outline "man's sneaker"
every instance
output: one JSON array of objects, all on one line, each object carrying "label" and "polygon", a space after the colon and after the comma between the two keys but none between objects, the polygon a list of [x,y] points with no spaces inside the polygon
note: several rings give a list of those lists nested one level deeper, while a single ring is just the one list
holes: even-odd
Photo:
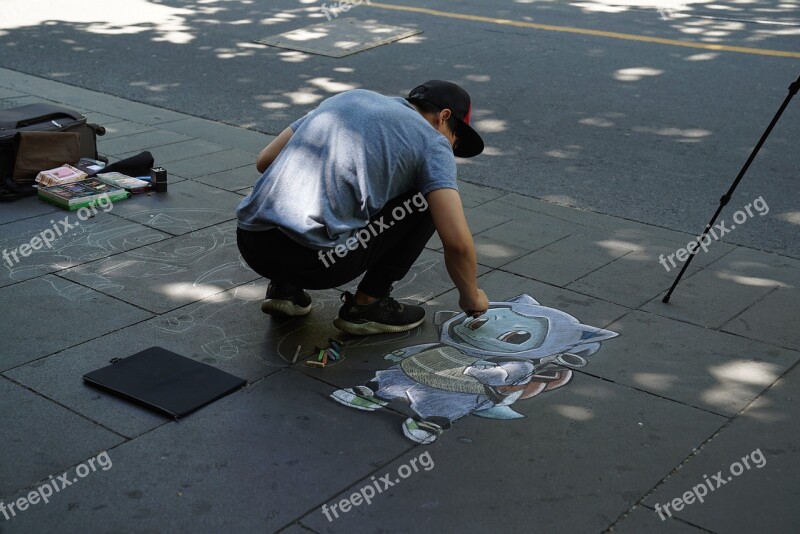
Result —
[{"label": "man's sneaker", "polygon": [[370,304],[364,305],[356,304],[354,296],[349,291],[342,294],[343,305],[333,323],[336,327],[345,332],[356,335],[362,335],[403,332],[413,329],[422,323],[425,313],[424,309],[420,306],[399,303],[388,295]]},{"label": "man's sneaker", "polygon": [[329,396],[340,403],[350,407],[365,411],[375,411],[385,406],[389,403],[374,396],[374,392],[366,386],[356,386],[353,388],[341,389],[334,392]]},{"label": "man's sneaker", "polygon": [[276,284],[270,283],[267,290],[265,299],[261,305],[262,312],[275,316],[289,317],[290,316],[302,316],[308,314],[312,308],[310,296],[304,290],[295,290],[288,292]]},{"label": "man's sneaker", "polygon": [[443,432],[443,428],[434,423],[422,421],[417,421],[411,418],[407,418],[403,423],[403,432],[406,437],[417,443],[425,445],[433,443],[437,438]]}]

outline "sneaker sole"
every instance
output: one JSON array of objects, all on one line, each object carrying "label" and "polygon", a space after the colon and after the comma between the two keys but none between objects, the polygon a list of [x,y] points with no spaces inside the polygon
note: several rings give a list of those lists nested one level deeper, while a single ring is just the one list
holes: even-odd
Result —
[{"label": "sneaker sole", "polygon": [[397,333],[407,331],[417,327],[424,321],[424,317],[413,323],[405,325],[388,325],[374,322],[356,323],[352,323],[341,318],[337,317],[334,321],[334,326],[347,333],[355,335],[367,335],[389,333]]},{"label": "sneaker sole", "polygon": [[337,390],[329,396],[337,402],[348,407],[364,411],[370,411],[368,412],[376,411],[385,406],[384,405],[372,400],[368,402],[373,402],[373,406],[365,406],[356,404],[352,402],[352,398],[358,397],[364,399],[356,394],[341,390]]},{"label": "sneaker sole", "polygon": [[291,317],[292,316],[303,316],[307,314],[311,311],[312,306],[310,303],[308,306],[304,307],[294,304],[287,300],[267,299],[261,303],[261,311],[267,314],[275,316]]}]

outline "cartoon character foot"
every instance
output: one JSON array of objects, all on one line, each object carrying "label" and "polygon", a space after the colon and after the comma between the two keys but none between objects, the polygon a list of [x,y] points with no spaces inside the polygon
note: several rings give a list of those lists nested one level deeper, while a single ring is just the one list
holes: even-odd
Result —
[{"label": "cartoon character foot", "polygon": [[374,392],[366,386],[355,386],[354,388],[340,389],[332,393],[330,397],[336,401],[346,406],[365,411],[374,411],[386,406],[388,402],[381,400],[374,396]]},{"label": "cartoon character foot", "polygon": [[409,418],[403,422],[403,434],[409,439],[417,443],[426,445],[434,442],[443,431],[442,427],[433,423],[420,421]]}]

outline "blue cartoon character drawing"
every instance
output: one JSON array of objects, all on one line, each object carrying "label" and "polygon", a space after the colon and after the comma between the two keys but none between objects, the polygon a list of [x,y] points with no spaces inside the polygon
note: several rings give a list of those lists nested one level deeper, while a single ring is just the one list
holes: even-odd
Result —
[{"label": "blue cartoon character drawing", "polygon": [[514,403],[566,385],[573,376],[572,369],[585,366],[588,357],[600,350],[600,342],[618,336],[614,332],[583,324],[567,313],[543,306],[528,295],[521,295],[504,302],[493,302],[485,314],[474,319],[461,312],[443,323],[439,342],[413,346],[394,351],[384,357],[396,364],[388,369],[377,371],[374,378],[365,385],[335,391],[331,396],[336,401],[356,409],[374,412],[394,401],[407,404],[414,414],[403,422],[403,433],[412,441],[425,444],[431,443],[453,422],[469,414],[498,419],[512,419],[525,417],[510,408]]}]

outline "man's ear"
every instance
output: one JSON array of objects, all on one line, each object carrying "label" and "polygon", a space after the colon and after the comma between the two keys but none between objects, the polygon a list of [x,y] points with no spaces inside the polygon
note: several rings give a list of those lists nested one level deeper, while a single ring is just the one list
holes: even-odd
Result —
[{"label": "man's ear", "polygon": [[447,121],[451,116],[452,112],[449,108],[445,108],[440,112],[439,117],[441,122],[443,123]]}]

